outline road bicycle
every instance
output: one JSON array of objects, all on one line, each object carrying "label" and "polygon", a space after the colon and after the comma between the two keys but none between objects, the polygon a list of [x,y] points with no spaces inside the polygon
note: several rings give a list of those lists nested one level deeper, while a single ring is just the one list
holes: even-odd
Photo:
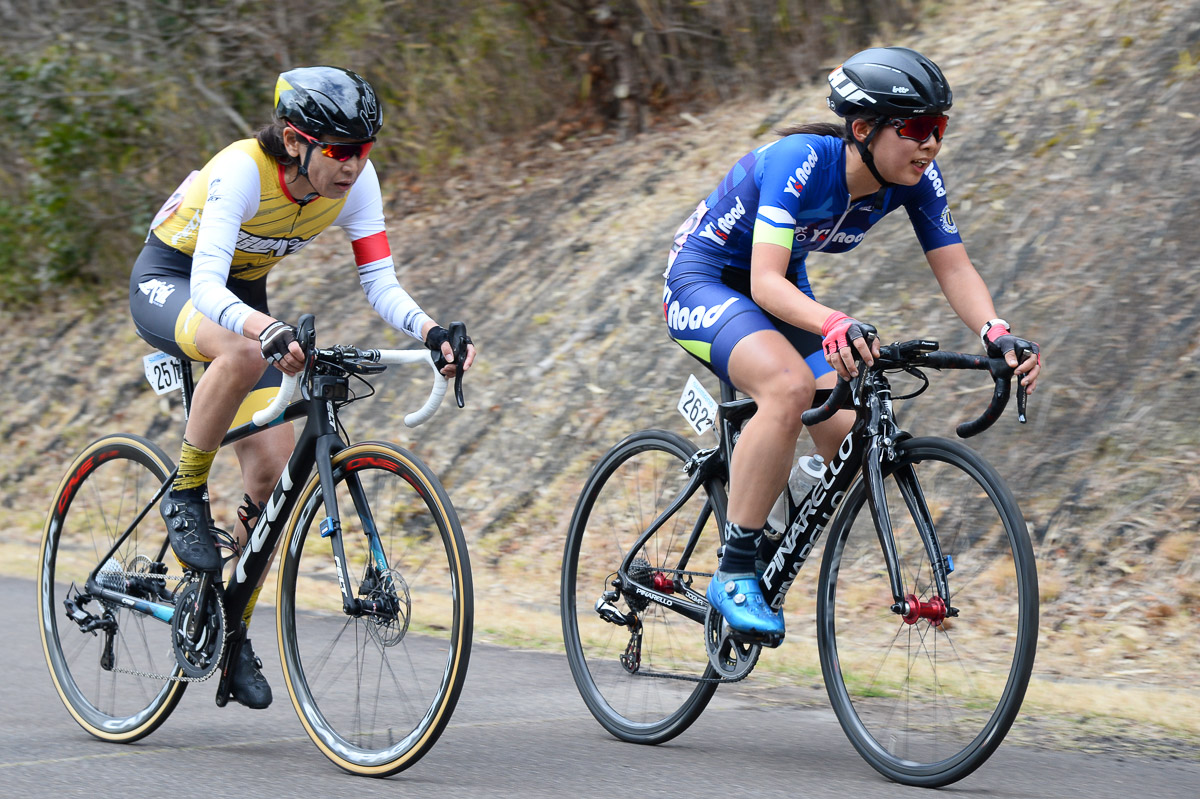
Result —
[{"label": "road bicycle", "polygon": [[[1038,590],[1033,550],[1022,514],[1000,475],[970,448],[949,439],[913,437],[897,425],[892,401],[920,395],[930,383],[922,369],[988,370],[996,385],[985,414],[957,428],[960,437],[977,435],[996,421],[1010,399],[1012,370],[1003,359],[940,351],[936,341],[913,340],[882,347],[880,357],[851,381],[840,380],[823,405],[803,413],[805,425],[818,424],[842,408],[853,408],[857,420],[818,482],[798,504],[788,497],[785,530],[765,537],[759,577],[767,603],[778,609],[825,528],[829,530],[817,586],[817,637],[820,665],[829,699],[849,740],[871,766],[895,782],[928,787],[947,785],[976,770],[1000,744],[1018,713],[1030,677],[1038,632]],[[560,604],[567,654],[576,684],[590,711],[611,734],[625,741],[654,745],[679,735],[699,717],[719,685],[746,678],[764,649],[782,641],[734,634],[704,597],[722,545],[730,456],[740,428],[757,408],[723,384],[721,402],[696,403],[700,383],[692,378],[680,404],[685,415],[710,417],[718,434],[718,446],[701,450],[684,437],[660,429],[634,433],[607,452],[591,471],[573,512],[564,554]],[[923,382],[915,392],[892,398],[890,372],[907,372]],[[1025,394],[1018,382],[1017,402],[1021,422],[1025,420]]]},{"label": "road bicycle", "polygon": [[[382,441],[349,442],[338,410],[375,392],[366,379],[392,364],[424,363],[434,368],[433,388],[424,407],[404,419],[412,427],[433,416],[449,385],[429,351],[316,347],[313,317],[305,314],[297,324],[297,338],[308,355],[304,374],[285,378],[276,401],[224,437],[223,446],[282,422],[303,418],[306,423],[284,471],[227,577],[184,569],[172,555],[157,506],[176,473],[170,458],[150,440],[131,434],[106,435],[87,446],[70,465],[54,496],[41,543],[38,584],[41,640],[55,688],[74,719],[91,735],[113,742],[134,742],[156,730],[176,707],[189,684],[216,677],[216,704],[228,702],[230,672],[244,638],[243,612],[278,543],[283,542],[277,579],[276,630],[286,687],[302,725],[317,747],[340,768],[362,775],[387,776],[409,767],[428,752],[448,723],[466,678],[473,628],[472,581],[467,549],[454,507],[435,474],[412,452]],[[194,390],[190,363],[168,367],[161,358],[154,364],[156,378],[177,377],[187,411]],[[455,325],[451,343],[465,339],[465,327]],[[288,405],[298,382],[303,398]],[[460,375],[455,390],[462,406]]]}]

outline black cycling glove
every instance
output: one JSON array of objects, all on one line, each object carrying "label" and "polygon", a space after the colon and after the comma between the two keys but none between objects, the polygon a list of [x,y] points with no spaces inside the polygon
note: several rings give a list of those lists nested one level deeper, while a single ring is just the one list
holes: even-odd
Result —
[{"label": "black cycling glove", "polygon": [[261,332],[259,336],[261,354],[264,359],[272,363],[277,363],[285,357],[289,350],[290,344],[296,340],[296,332],[295,328],[281,321],[275,321]]}]

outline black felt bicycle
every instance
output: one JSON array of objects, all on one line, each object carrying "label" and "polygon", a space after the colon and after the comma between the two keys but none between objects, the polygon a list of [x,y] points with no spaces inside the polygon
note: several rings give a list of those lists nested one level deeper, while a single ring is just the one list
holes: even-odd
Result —
[{"label": "black felt bicycle", "polygon": [[[1032,669],[1038,632],[1038,589],[1033,550],[1022,514],[1000,475],[969,447],[943,438],[915,438],[897,426],[888,372],[907,371],[928,386],[927,369],[986,369],[996,383],[990,405],[979,419],[957,427],[962,438],[980,433],[997,420],[1010,399],[1012,370],[1003,359],[940,351],[934,341],[914,340],[882,347],[882,356],[850,382],[840,380],[824,405],[803,414],[806,426],[825,420],[840,408],[853,408],[858,419],[816,486],[796,505],[789,496],[785,529],[766,554],[761,583],[767,602],[778,609],[824,530],[829,530],[817,587],[817,634],[820,664],[830,701],[849,740],[872,767],[897,782],[928,787],[950,784],[977,769],[999,745],[1019,712]],[[756,408],[726,385],[715,415],[719,445],[702,451],[682,436],[656,429],[635,433],[606,453],[590,473],[571,520],[563,561],[561,608],[566,647],[574,679],[590,711],[609,732],[622,740],[653,745],[675,737],[698,718],[720,684],[745,679],[770,641],[741,639],[705,601],[705,590],[722,545],[730,456],[739,430]],[[1018,409],[1024,422],[1025,391],[1018,385]],[[696,416],[691,397],[680,409]]]},{"label": "black felt bicycle", "polygon": [[[42,644],[55,687],[72,716],[88,733],[113,742],[133,742],[156,730],[176,707],[189,683],[215,678],[217,705],[228,702],[230,667],[244,638],[241,615],[281,538],[276,627],[286,687],[302,724],[318,748],[338,766],[360,775],[387,776],[409,767],[431,749],[450,718],[465,680],[472,640],[473,600],[468,552],[455,510],[435,474],[411,452],[384,441],[348,443],[338,409],[374,393],[365,379],[392,364],[423,363],[434,368],[433,389],[424,407],[404,420],[412,427],[432,417],[448,387],[429,351],[316,347],[313,318],[305,315],[296,328],[308,359],[303,375],[285,379],[277,402],[225,436],[224,446],[284,420],[305,419],[297,446],[228,577],[185,571],[173,557],[157,507],[176,470],[159,446],[134,434],[107,435],[86,447],[71,464],[52,501],[40,550],[38,607]],[[193,385],[190,363],[178,370],[187,409]],[[465,328],[452,326],[452,342],[465,336]],[[288,405],[298,381],[303,398]]]}]

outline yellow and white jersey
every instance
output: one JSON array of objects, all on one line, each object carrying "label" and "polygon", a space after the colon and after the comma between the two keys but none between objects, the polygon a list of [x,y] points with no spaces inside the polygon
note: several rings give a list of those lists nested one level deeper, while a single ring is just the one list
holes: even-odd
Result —
[{"label": "yellow and white jersey", "polygon": [[[237,237],[230,258],[230,277],[241,280],[253,280],[263,276],[282,258],[299,250],[334,222],[347,199],[331,200],[320,196],[302,207],[291,194],[284,181],[283,166],[262,150],[254,138],[233,143],[213,157],[190,183],[177,210],[153,230],[157,237],[177,250],[196,257],[200,229],[205,216],[218,210],[216,204],[232,201],[239,213]],[[238,180],[253,175],[258,181]]]},{"label": "yellow and white jersey", "polygon": [[372,163],[368,160],[351,190],[340,201],[319,197],[306,203],[296,200],[286,187],[284,167],[262,149],[255,139],[245,139],[227,146],[187,180],[157,215],[150,234],[172,248],[191,257],[190,293],[193,306],[207,317],[240,335],[244,321],[254,311],[227,288],[228,281],[260,281],[281,259],[301,249],[329,226],[341,226],[352,241],[360,281],[373,306],[390,324],[421,340],[421,327],[429,318],[399,285],[386,235],[379,182]]}]

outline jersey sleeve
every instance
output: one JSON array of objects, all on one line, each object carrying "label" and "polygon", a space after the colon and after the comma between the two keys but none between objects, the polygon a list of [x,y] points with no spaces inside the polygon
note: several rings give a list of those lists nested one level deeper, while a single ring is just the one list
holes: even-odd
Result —
[{"label": "jersey sleeve", "polygon": [[371,305],[385,321],[421,342],[422,327],[431,319],[399,284],[385,229],[381,194],[377,175],[372,164],[368,161],[333,224],[343,228],[351,240],[360,282]]},{"label": "jersey sleeve", "polygon": [[753,230],[752,245],[762,242],[774,244],[792,250],[798,216],[806,198],[805,189],[817,169],[820,158],[808,136],[795,136],[783,139],[760,150],[762,156],[759,204]]},{"label": "jersey sleeve", "polygon": [[935,161],[929,165],[913,193],[905,200],[904,204],[917,237],[924,251],[928,251],[953,244],[961,243],[962,239],[950,211],[944,179]]},{"label": "jersey sleeve", "polygon": [[239,299],[226,287],[241,225],[257,213],[260,197],[260,182],[258,166],[251,157],[242,152],[228,151],[215,161],[210,171],[206,197],[197,234],[190,283],[191,299],[194,307],[211,320],[240,335],[246,318],[254,311]]}]

